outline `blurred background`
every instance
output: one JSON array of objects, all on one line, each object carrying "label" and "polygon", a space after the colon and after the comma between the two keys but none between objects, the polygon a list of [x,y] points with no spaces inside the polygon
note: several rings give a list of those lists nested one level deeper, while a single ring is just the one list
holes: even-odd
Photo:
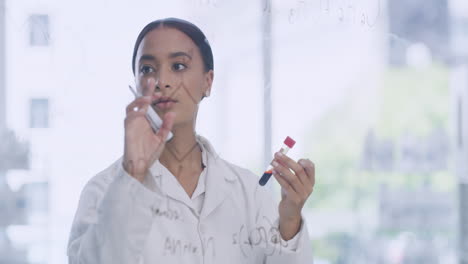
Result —
[{"label": "blurred background", "polygon": [[[83,0],[79,1],[49,0],[0,0],[0,264],[61,264],[67,262],[66,249],[69,233],[81,190],[87,181],[122,155],[124,108],[134,98],[126,86],[134,82],[131,69],[132,48],[139,32],[149,21],[166,17],[179,17],[193,22],[203,30],[212,46],[215,62],[215,78],[211,96],[202,102],[198,116],[197,133],[208,138],[223,158],[253,171],[260,176],[286,136],[290,136],[298,142],[288,155],[296,159],[309,158],[316,163],[317,185],[304,210],[312,242],[309,249],[314,252],[316,264],[373,263],[391,264],[422,263],[468,264],[468,0],[240,0],[236,1],[220,0]],[[279,192],[279,185],[271,180],[271,191]]]}]

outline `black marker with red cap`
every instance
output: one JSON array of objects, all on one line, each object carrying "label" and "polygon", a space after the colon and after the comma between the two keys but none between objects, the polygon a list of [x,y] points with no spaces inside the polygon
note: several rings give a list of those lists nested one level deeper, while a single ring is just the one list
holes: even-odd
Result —
[{"label": "black marker with red cap", "polygon": [[[280,151],[281,153],[285,154],[294,146],[296,142],[291,138],[289,136],[284,140],[284,144]],[[273,165],[272,167],[271,163],[260,179],[259,182],[260,185],[263,186],[266,184],[272,175]]]}]

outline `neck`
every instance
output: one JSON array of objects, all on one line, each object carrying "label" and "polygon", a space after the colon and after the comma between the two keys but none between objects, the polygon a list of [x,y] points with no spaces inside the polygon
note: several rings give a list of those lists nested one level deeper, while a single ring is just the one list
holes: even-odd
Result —
[{"label": "neck", "polygon": [[163,165],[175,174],[188,170],[200,170],[202,162],[201,150],[196,140],[196,135],[194,125],[195,124],[187,123],[185,124],[179,124],[172,129],[173,139],[167,142],[159,160],[162,165]]}]

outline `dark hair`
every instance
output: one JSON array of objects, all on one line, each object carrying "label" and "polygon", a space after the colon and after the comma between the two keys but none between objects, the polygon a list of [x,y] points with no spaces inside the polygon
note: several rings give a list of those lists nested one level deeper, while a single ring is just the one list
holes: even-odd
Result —
[{"label": "dark hair", "polygon": [[205,71],[214,70],[213,56],[211,48],[209,43],[204,34],[197,26],[192,23],[182,19],[176,18],[166,18],[162,19],[156,20],[146,25],[139,34],[135,43],[132,60],[132,70],[135,75],[135,63],[137,51],[140,44],[146,34],[152,30],[157,28],[160,26],[165,26],[175,28],[189,36],[199,49],[204,63]]}]

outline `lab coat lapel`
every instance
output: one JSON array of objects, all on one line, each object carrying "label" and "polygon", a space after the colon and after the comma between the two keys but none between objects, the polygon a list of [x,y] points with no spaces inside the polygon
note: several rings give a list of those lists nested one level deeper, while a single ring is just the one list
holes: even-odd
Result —
[{"label": "lab coat lapel", "polygon": [[199,142],[203,143],[204,148],[207,152],[208,162],[205,169],[207,169],[206,179],[205,198],[201,214],[201,218],[205,218],[217,208],[232,192],[232,185],[237,179],[235,172],[231,165],[221,158],[214,150],[211,144],[203,137],[199,136]]},{"label": "lab coat lapel", "polygon": [[[199,135],[196,136],[198,142],[202,145],[203,150],[207,152],[207,164],[205,164],[206,175],[205,198],[201,213],[202,218],[207,216],[220,205],[231,192],[231,185],[237,178],[236,173],[231,164],[222,159],[216,152],[210,142],[205,138]],[[161,193],[181,202],[192,208],[193,208],[193,204],[186,192],[177,180],[166,167],[165,168],[158,160],[151,166],[150,170],[155,180],[155,184]]]},{"label": "lab coat lapel", "polygon": [[189,197],[174,175],[165,167],[157,159],[150,169],[155,181],[157,187],[162,194],[168,196],[173,199],[181,202],[190,207],[194,206],[193,205]]}]

